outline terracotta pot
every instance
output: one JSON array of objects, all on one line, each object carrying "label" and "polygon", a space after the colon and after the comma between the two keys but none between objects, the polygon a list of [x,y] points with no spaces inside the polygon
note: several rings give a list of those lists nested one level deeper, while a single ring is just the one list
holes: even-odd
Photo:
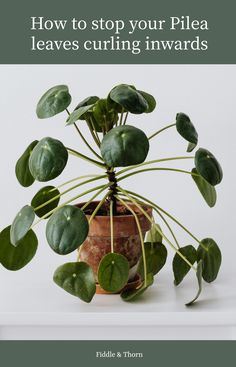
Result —
[{"label": "terracotta pot", "polygon": [[[132,281],[136,275],[138,262],[142,253],[141,243],[137,226],[134,216],[132,214],[128,214],[123,205],[117,204],[117,211],[118,215],[113,216],[114,246],[114,251],[123,255],[127,258],[130,266],[130,275],[129,280]],[[88,263],[93,270],[97,281],[97,273],[99,264],[104,255],[111,252],[110,220],[110,216],[104,215],[96,215],[90,224],[89,232],[88,236],[83,244],[79,249],[79,260]],[[150,223],[143,213],[132,203],[127,204],[134,210],[138,217],[142,231],[143,239],[145,234],[151,227]],[[152,217],[152,209],[148,206],[142,206],[149,216]],[[94,210],[99,202],[93,202],[86,209]],[[84,205],[84,203],[77,205],[80,207]],[[91,215],[87,215],[88,220]]]}]

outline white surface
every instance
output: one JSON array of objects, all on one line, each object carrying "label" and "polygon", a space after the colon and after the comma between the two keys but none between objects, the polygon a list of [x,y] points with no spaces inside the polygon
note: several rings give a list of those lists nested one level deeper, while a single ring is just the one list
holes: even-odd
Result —
[{"label": "white surface", "polygon": [[[64,113],[47,120],[38,120],[35,115],[35,106],[42,93],[51,86],[64,83],[69,85],[73,97],[72,108],[81,100],[89,95],[105,96],[113,86],[122,82],[132,84],[153,94],[158,102],[157,108],[151,115],[129,116],[129,122],[146,131],[147,135],[174,121],[176,113],[181,111],[190,115],[199,133],[199,145],[208,149],[216,155],[224,168],[224,180],[218,188],[218,204],[212,209],[207,207],[190,178],[178,173],[157,172],[131,177],[124,186],[151,198],[178,218],[199,238],[213,237],[222,249],[223,261],[219,278],[215,283],[206,286],[198,304],[188,310],[184,305],[195,293],[196,281],[190,277],[177,290],[173,286],[171,264],[172,250],[168,249],[169,263],[160,275],[158,285],[150,289],[143,300],[136,304],[123,303],[118,296],[96,296],[91,305],[83,304],[52,284],[52,275],[55,268],[65,262],[76,259],[74,254],[64,257],[54,254],[47,245],[44,234],[44,225],[40,225],[37,231],[40,245],[36,257],[27,267],[16,273],[0,268],[0,339],[20,338],[103,339],[157,339],[206,338],[227,339],[235,338],[235,315],[236,303],[235,290],[236,256],[235,235],[235,192],[236,172],[234,168],[236,152],[235,137],[236,132],[235,123],[236,66],[198,65],[158,65],[100,65],[74,65],[6,66],[0,65],[1,138],[0,153],[1,188],[0,193],[0,228],[7,226],[21,207],[30,201],[35,192],[44,185],[37,183],[27,189],[20,187],[14,176],[14,168],[16,160],[30,142],[45,136],[51,136],[62,140],[65,144],[86,153],[87,151],[71,127],[64,128],[65,117]],[[186,142],[173,130],[165,132],[153,141],[148,158],[152,159],[170,156],[185,155]],[[55,185],[79,175],[101,171],[72,157],[63,175],[55,180]],[[187,161],[162,166],[191,169],[193,164]],[[189,237],[177,229],[178,238],[183,245],[193,243]]]}]

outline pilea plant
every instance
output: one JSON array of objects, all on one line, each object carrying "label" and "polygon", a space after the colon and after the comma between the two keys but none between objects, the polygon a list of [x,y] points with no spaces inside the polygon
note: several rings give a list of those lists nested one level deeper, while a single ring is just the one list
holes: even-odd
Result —
[{"label": "pilea plant", "polygon": [[[198,284],[198,293],[188,305],[192,304],[199,296],[202,286],[202,279],[209,283],[216,279],[221,263],[221,252],[215,241],[211,237],[200,240],[172,215],[148,198],[125,188],[124,180],[129,177],[150,171],[171,171],[189,175],[210,207],[216,204],[216,193],[215,186],[221,182],[223,175],[220,165],[212,153],[200,147],[193,156],[192,152],[198,143],[198,134],[189,117],[183,113],[177,113],[175,122],[160,129],[148,137],[138,128],[128,124],[128,114],[149,114],[156,108],[156,102],[153,96],[130,85],[122,84],[114,87],[104,99],[92,95],[78,104],[71,113],[68,108],[72,101],[67,86],[61,85],[49,89],[39,100],[36,111],[39,119],[49,118],[62,112],[67,112],[66,126],[73,126],[93,157],[85,155],[74,149],[65,146],[55,138],[47,137],[32,142],[17,161],[15,169],[16,176],[20,184],[25,187],[32,185],[35,180],[42,182],[51,181],[61,174],[66,166],[69,154],[101,168],[101,174],[86,175],[73,178],[57,187],[51,185],[45,186],[36,193],[31,202],[20,210],[11,224],[0,233],[0,263],[9,270],[19,270],[29,263],[36,253],[38,243],[34,228],[40,221],[47,220],[46,229],[47,242],[53,251],[61,255],[66,255],[78,249],[78,261],[63,264],[55,271],[53,279],[55,283],[71,294],[87,302],[91,301],[97,289],[97,293],[120,293],[123,300],[127,301],[135,299],[152,285],[154,276],[162,269],[166,262],[168,245],[174,252],[173,261],[174,284],[179,285],[191,268],[196,273]],[[186,156],[160,157],[150,161],[146,160],[148,154],[150,142],[161,133],[173,127],[188,143]],[[197,244],[197,249],[193,245],[181,246],[170,225],[170,221],[181,227]],[[190,171],[174,168],[160,167],[160,163],[180,160],[194,160],[194,168]],[[83,135],[80,128],[81,124],[86,124],[95,145],[91,145]],[[72,191],[77,191],[74,195],[61,203],[60,199]],[[92,194],[87,202],[78,202],[85,194]],[[81,186],[94,183],[94,187],[81,191]],[[154,220],[153,211],[158,216],[158,223]],[[104,196],[98,201],[94,201],[100,194]],[[162,222],[169,235],[160,226]],[[96,185],[102,179],[102,184]],[[65,189],[61,188],[72,185]]]}]

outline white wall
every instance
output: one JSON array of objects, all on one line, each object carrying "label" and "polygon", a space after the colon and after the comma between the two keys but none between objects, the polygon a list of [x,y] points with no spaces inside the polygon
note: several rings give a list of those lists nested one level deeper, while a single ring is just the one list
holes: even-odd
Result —
[{"label": "white wall", "polygon": [[[222,276],[233,277],[236,250],[235,239],[235,162],[236,150],[235,138],[236,130],[235,126],[236,66],[200,65],[152,65],[64,65],[41,65],[1,66],[0,68],[1,141],[0,148],[0,170],[1,178],[0,201],[0,229],[10,224],[16,213],[22,206],[30,202],[32,196],[43,185],[36,183],[28,189],[21,187],[14,176],[15,162],[28,144],[33,140],[47,136],[51,136],[61,140],[66,144],[86,154],[87,150],[72,127],[63,127],[66,116],[63,112],[52,119],[38,120],[35,113],[35,106],[40,96],[50,87],[59,84],[67,84],[73,97],[72,108],[85,97],[91,95],[106,96],[109,90],[116,84],[125,83],[135,84],[138,88],[151,93],[156,97],[157,107],[153,114],[140,116],[130,115],[129,122],[146,131],[147,135],[174,121],[177,111],[189,114],[199,134],[199,146],[207,148],[214,153],[221,163],[224,171],[224,180],[218,188],[218,202],[215,208],[211,209],[204,202],[190,176],[169,172],[155,172],[134,176],[125,182],[126,187],[145,195],[155,201],[182,221],[198,238],[212,237],[217,241],[223,252]],[[17,279],[30,281],[38,279],[49,281],[55,267],[69,259],[74,259],[74,254],[64,258],[53,253],[47,245],[43,232],[44,226],[40,225],[38,231],[40,242],[38,253],[33,262],[17,274]],[[173,129],[153,139],[148,159],[182,155],[186,155],[185,149],[187,144]],[[99,172],[98,168],[89,165],[72,157],[63,175],[55,180],[56,185],[75,176],[91,172]],[[16,275],[0,267],[1,288],[7,285],[1,280],[15,279]],[[192,169],[193,163],[185,162],[168,163],[162,166]],[[180,241],[183,245],[193,243],[183,232],[177,231]]]}]

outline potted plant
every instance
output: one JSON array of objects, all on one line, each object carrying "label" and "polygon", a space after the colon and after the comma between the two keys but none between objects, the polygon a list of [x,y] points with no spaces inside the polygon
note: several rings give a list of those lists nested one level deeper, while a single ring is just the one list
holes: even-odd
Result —
[{"label": "potted plant", "polygon": [[[104,100],[92,95],[79,103],[71,113],[68,108],[72,100],[66,85],[60,85],[49,89],[39,100],[36,111],[39,119],[49,118],[64,111],[68,114],[65,126],[74,126],[80,138],[93,156],[85,155],[74,149],[65,146],[55,138],[47,137],[32,142],[17,161],[15,171],[19,183],[25,187],[32,185],[34,181],[49,182],[61,174],[66,166],[69,155],[73,155],[101,168],[101,174],[86,175],[73,178],[56,187],[49,185],[45,186],[36,193],[31,202],[20,210],[11,224],[0,233],[0,263],[9,270],[18,270],[25,266],[35,255],[38,243],[34,228],[39,222],[46,220],[46,237],[49,245],[56,254],[65,255],[78,250],[78,260],[60,266],[55,272],[53,278],[55,283],[71,294],[87,302],[91,301],[95,293],[120,293],[121,298],[126,301],[135,299],[152,285],[154,277],[166,263],[168,245],[174,252],[173,261],[174,284],[179,285],[191,268],[196,273],[199,289],[195,298],[186,305],[192,304],[200,294],[203,279],[209,283],[216,279],[221,263],[221,252],[215,241],[211,238],[199,239],[172,215],[151,200],[125,188],[124,181],[128,177],[150,171],[172,171],[188,175],[196,185],[208,205],[212,208],[216,202],[216,193],[215,186],[221,182],[223,175],[220,165],[212,153],[200,147],[195,154],[191,153],[198,143],[198,134],[189,117],[183,113],[178,113],[174,123],[160,129],[148,137],[138,128],[128,124],[128,114],[149,114],[157,107],[154,97],[130,85],[122,84],[113,88]],[[160,133],[173,127],[188,143],[187,154],[180,156],[159,158],[151,161],[146,160],[150,144]],[[180,246],[169,222],[174,222],[186,232],[198,246]],[[194,168],[190,171],[174,168],[160,167],[158,163],[194,159]],[[80,130],[80,124],[86,124],[91,134],[94,146],[86,140]],[[93,182],[94,187],[86,190],[81,190],[82,186]],[[75,190],[71,197],[59,203],[60,199]],[[82,198],[87,194],[91,194],[90,199],[84,202]],[[162,221],[168,233],[159,226]],[[154,221],[154,211],[157,215],[158,223]]]}]

